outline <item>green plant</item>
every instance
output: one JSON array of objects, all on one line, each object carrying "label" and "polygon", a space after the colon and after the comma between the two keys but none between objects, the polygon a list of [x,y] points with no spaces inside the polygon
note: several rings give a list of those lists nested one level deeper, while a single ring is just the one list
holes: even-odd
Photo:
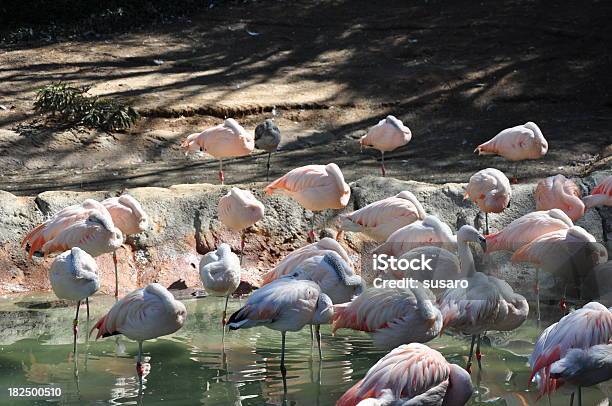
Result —
[{"label": "green plant", "polygon": [[61,82],[49,84],[38,90],[34,105],[35,109],[40,112],[59,116],[64,121],[74,125],[81,125],[92,128],[99,128],[107,131],[128,129],[140,117],[133,108],[122,103],[108,98],[102,98],[87,95],[88,87],[77,87]]}]

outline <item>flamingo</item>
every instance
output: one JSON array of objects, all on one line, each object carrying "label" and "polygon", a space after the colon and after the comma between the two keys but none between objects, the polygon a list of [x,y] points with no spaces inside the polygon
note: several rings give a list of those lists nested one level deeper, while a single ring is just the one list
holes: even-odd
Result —
[{"label": "flamingo", "polygon": [[442,327],[442,315],[435,305],[435,295],[416,280],[409,288],[399,288],[375,287],[366,289],[362,294],[356,297],[350,303],[335,305],[332,326],[333,332],[343,328],[347,328],[371,333],[376,347],[386,349],[391,349],[399,345],[414,342],[427,342],[438,336]]},{"label": "flamingo", "polygon": [[272,282],[258,289],[251,294],[243,307],[231,315],[228,324],[230,330],[263,326],[281,332],[282,339],[281,358],[281,372],[284,378],[286,376],[285,357],[285,347],[286,335],[288,331],[295,332],[301,330],[304,326],[326,324],[330,322],[333,314],[333,304],[330,298],[322,292],[318,284],[309,280],[299,280],[291,275],[287,275]]},{"label": "flamingo", "polygon": [[276,152],[281,139],[281,132],[275,124],[273,120],[267,119],[255,128],[255,148],[266,151],[268,155],[267,162],[266,181],[269,181],[270,163],[271,153]]},{"label": "flamingo", "polygon": [[412,223],[418,220],[422,220],[426,217],[426,213],[423,207],[416,197],[410,191],[402,191],[394,196],[374,202],[358,210],[340,216],[340,228],[346,231],[361,232],[378,242],[384,242],[389,236],[402,227]]},{"label": "flamingo", "polygon": [[276,267],[264,274],[262,278],[262,284],[265,285],[285,275],[292,273],[296,267],[309,258],[327,254],[325,253],[334,252],[340,255],[343,260],[347,263],[350,268],[353,268],[353,264],[344,248],[335,240],[328,237],[326,237],[317,242],[309,244],[290,253],[277,264]]},{"label": "flamingo", "polygon": [[329,209],[339,209],[343,208],[347,205],[350,198],[350,187],[344,180],[343,174],[338,166],[334,162],[326,165],[309,165],[296,168],[269,184],[265,189],[266,193],[270,195],[278,191],[289,196],[294,199],[306,209],[313,212],[310,234],[311,242],[315,241],[314,224],[314,212]]},{"label": "flamingo", "polygon": [[[524,123],[526,124],[505,129],[499,133],[492,139],[478,146],[474,152],[480,155],[499,155],[508,160],[516,162],[523,160],[534,159],[539,159],[547,153],[548,149],[548,142],[544,137],[539,127],[533,122]],[[514,180],[516,181],[516,163]]]},{"label": "flamingo", "polygon": [[602,180],[592,191],[590,195],[585,196],[583,200],[587,208],[590,208],[598,206],[612,206],[612,174]]},{"label": "flamingo", "polygon": [[536,210],[541,211],[556,208],[565,212],[571,220],[575,222],[584,215],[585,205],[581,199],[581,192],[577,185],[571,180],[560,174],[554,176],[548,177],[538,182],[534,194],[536,202]]},{"label": "flamingo", "polygon": [[205,130],[200,133],[194,133],[189,135],[184,141],[181,146],[188,151],[199,151],[204,152],[219,160],[219,179],[222,185],[225,179],[223,169],[223,159],[245,156],[250,154],[254,148],[254,137],[232,118],[228,118],[223,123]]},{"label": "flamingo", "polygon": [[556,362],[565,358],[572,349],[578,349],[587,350],[594,346],[609,343],[612,338],[612,312],[600,303],[591,301],[582,308],[568,314],[542,332],[529,359],[529,363],[532,372],[529,381],[536,381],[542,395],[551,393],[564,383],[556,378],[562,365],[556,364],[554,377],[552,373]]},{"label": "flamingo", "polygon": [[263,203],[256,199],[250,191],[232,187],[230,191],[219,200],[218,207],[218,216],[220,221],[232,230],[241,231],[241,251],[240,260],[241,264],[244,253],[245,239],[245,234],[244,230],[258,222],[264,217],[265,209]]},{"label": "flamingo", "polygon": [[412,134],[409,128],[403,125],[402,121],[391,115],[389,115],[374,126],[370,128],[367,134],[360,138],[359,143],[362,148],[373,148],[381,151],[381,170],[383,178],[386,174],[384,163],[384,153],[392,151],[410,142]]},{"label": "flamingo", "polygon": [[500,213],[509,206],[512,194],[510,182],[504,173],[494,168],[486,168],[472,175],[466,188],[464,199],[468,198],[476,204],[477,204],[480,210],[485,213],[485,233],[489,235],[489,228],[488,213]]},{"label": "flamingo", "polygon": [[518,327],[526,320],[529,310],[528,304],[524,297],[514,292],[508,284],[500,279],[477,272],[469,243],[478,242],[481,246],[486,244],[486,239],[475,228],[465,224],[459,231],[457,235],[458,256],[462,275],[466,275],[467,287],[459,287],[448,289],[438,298],[438,304],[443,317],[443,327],[452,329],[472,336],[471,346],[466,369],[470,370],[474,348],[476,344],[476,356],[480,369],[481,365],[480,340],[483,333],[490,330],[503,331],[510,331]]},{"label": "flamingo", "polygon": [[434,215],[426,215],[424,219],[415,221],[410,224],[400,228],[389,236],[386,241],[375,249],[374,253],[379,255],[384,254],[398,258],[403,254],[417,247],[427,245],[438,245],[446,249],[455,251],[457,244],[457,240],[450,227]]},{"label": "flamingo", "polygon": [[562,277],[566,282],[570,279],[569,283],[578,289],[581,284],[580,276],[585,276],[599,264],[604,264],[608,258],[607,249],[596,241],[595,237],[579,226],[573,226],[568,229],[563,229],[544,234],[515,251],[512,257],[512,262],[529,262],[539,269]]},{"label": "flamingo", "polygon": [[[138,201],[128,194],[124,194],[118,197],[114,197],[103,200],[101,203],[108,211],[112,219],[115,226],[122,232],[124,236],[132,235],[141,233],[149,228],[149,221],[148,216]],[[112,252],[115,271],[115,298],[118,298],[118,264],[116,250]]]},{"label": "flamingo", "polygon": [[142,380],[143,373],[142,356],[142,349],[143,341],[171,334],[179,330],[184,325],[187,313],[185,307],[180,301],[176,300],[168,290],[158,283],[151,283],[145,287],[131,292],[115,303],[106,315],[101,318],[92,329],[90,334],[97,329],[96,339],[122,334],[130,339],[137,341],[139,347],[136,367],[138,376]]},{"label": "flamingo", "polygon": [[365,377],[349,389],[337,402],[335,406],[377,405],[382,403],[360,403],[367,399],[378,398],[391,398],[400,402],[381,404],[432,405],[461,406],[466,404],[472,395],[473,389],[469,374],[458,365],[449,363],[439,352],[423,344],[411,343],[397,347],[383,357],[366,373]]},{"label": "flamingo", "polygon": [[56,257],[50,267],[49,276],[52,288],[56,296],[61,299],[77,301],[75,318],[73,322],[74,346],[74,351],[76,354],[76,348],[79,318],[79,311],[82,300],[85,300],[87,305],[87,319],[89,319],[89,305],[88,298],[98,291],[100,284],[97,272],[97,264],[93,257],[78,247],[74,247],[70,250],[64,252]]},{"label": "flamingo", "polygon": [[[231,247],[225,243],[221,243],[216,251],[212,251],[203,256],[199,264],[200,278],[206,290],[216,296],[226,297],[222,320],[222,326],[225,327],[227,321],[226,320],[227,307],[229,298],[235,291],[238,287],[240,283],[241,268],[238,256],[231,251]],[[226,328],[223,328],[224,333]]]},{"label": "flamingo", "polygon": [[[567,383],[577,388],[578,396],[578,405],[582,406],[581,397],[581,388],[595,385],[603,382],[612,379],[612,344],[601,344],[592,346],[587,349],[575,348],[568,351],[565,356],[551,365],[550,370],[550,377],[563,384]],[[574,391],[572,393],[572,402],[573,404]]]}]

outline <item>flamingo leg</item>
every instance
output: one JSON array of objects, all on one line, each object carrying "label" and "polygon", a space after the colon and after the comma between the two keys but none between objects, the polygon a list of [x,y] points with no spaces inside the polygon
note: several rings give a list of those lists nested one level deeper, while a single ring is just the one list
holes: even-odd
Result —
[{"label": "flamingo leg", "polygon": [[219,159],[219,172],[218,174],[221,185],[224,185],[224,176],[223,167],[223,163],[222,159]]},{"label": "flamingo leg", "polygon": [[286,332],[284,331],[281,332],[282,336],[281,359],[281,363],[280,367],[283,378],[284,379],[286,378],[286,374],[285,359],[285,352]]},{"label": "flamingo leg", "polygon": [[139,379],[142,383],[143,372],[144,374],[144,369],[142,363],[142,346],[143,342],[142,341],[138,341],[139,348],[138,353],[136,368]]},{"label": "flamingo leg", "polygon": [[240,264],[242,267],[243,261],[244,252],[245,244],[245,232],[244,229],[241,233],[240,253]]},{"label": "flamingo leg", "polygon": [[311,346],[311,350],[312,348],[313,343],[314,345],[314,333],[312,324],[308,326],[310,327]]},{"label": "flamingo leg", "polygon": [[384,151],[381,151],[381,167],[382,177],[385,177],[386,175],[386,171],[384,163]]},{"label": "flamingo leg", "polygon": [[315,212],[312,212],[311,223],[311,229],[308,234],[308,236],[310,240],[311,243],[313,243],[317,240],[315,240],[316,236],[315,231]]},{"label": "flamingo leg", "polygon": [[319,356],[319,360],[322,361],[322,355],[321,342],[321,338],[320,325],[317,324],[315,327],[316,336],[318,348]]},{"label": "flamingo leg", "polygon": [[577,397],[578,406],[582,406],[582,399],[581,390],[581,386],[578,386],[577,391],[578,392]]},{"label": "flamingo leg", "polygon": [[87,319],[88,323],[90,319],[90,315],[89,302],[88,297],[84,300],[86,300]]},{"label": "flamingo leg", "polygon": [[514,184],[518,184],[518,161],[515,161],[514,163],[513,176],[511,179],[511,183]]},{"label": "flamingo leg", "polygon": [[536,301],[536,305],[537,321],[539,322],[541,321],[540,304],[540,296],[539,275],[539,269],[540,268],[536,267],[536,279],[535,283]]},{"label": "flamingo leg", "polygon": [[268,153],[267,162],[266,180],[267,181],[269,181],[270,166],[271,152]]},{"label": "flamingo leg", "polygon": [[118,263],[116,251],[113,251],[113,259],[115,271],[115,294],[114,294],[116,301],[118,298]]},{"label": "flamingo leg", "polygon": [[226,297],[226,299],[223,313],[222,320],[222,341],[224,341],[225,333],[225,327],[227,323],[226,317],[227,315],[227,309],[229,298],[229,293]]},{"label": "flamingo leg", "polygon": [[485,233],[487,236],[490,232],[489,231],[489,229],[488,212],[485,212]]},{"label": "flamingo leg", "polygon": [[476,335],[472,335],[471,340],[470,350],[466,367],[466,371],[469,373],[471,373],[472,358],[473,356],[474,348],[476,339]]},{"label": "flamingo leg", "polygon": [[570,396],[570,406],[573,406],[575,392],[572,392]]},{"label": "flamingo leg", "polygon": [[78,300],[77,302],[76,309],[76,313],[75,318],[73,322],[73,334],[74,338],[73,345],[73,352],[76,357],[77,337],[78,333],[79,313],[80,305],[82,300]]},{"label": "flamingo leg", "polygon": [[482,366],[481,361],[482,355],[480,350],[481,342],[481,335],[479,334],[477,338],[476,357],[478,363],[479,371],[482,370]]}]

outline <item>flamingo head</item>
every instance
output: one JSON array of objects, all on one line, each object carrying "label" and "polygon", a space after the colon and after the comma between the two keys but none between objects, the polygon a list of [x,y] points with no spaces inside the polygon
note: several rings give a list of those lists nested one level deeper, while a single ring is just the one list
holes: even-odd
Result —
[{"label": "flamingo head", "polygon": [[463,225],[459,230],[457,234],[457,241],[477,243],[485,252],[486,250],[486,238],[477,230],[473,227],[469,225]]},{"label": "flamingo head", "polygon": [[334,312],[333,302],[329,296],[323,293],[320,293],[315,311],[313,318],[313,324],[328,324],[331,322]]}]

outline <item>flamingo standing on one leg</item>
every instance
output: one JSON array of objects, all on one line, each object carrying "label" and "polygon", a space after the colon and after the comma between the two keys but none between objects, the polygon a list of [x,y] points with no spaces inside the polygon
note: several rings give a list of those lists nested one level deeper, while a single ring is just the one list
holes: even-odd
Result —
[{"label": "flamingo standing on one leg", "polygon": [[242,259],[244,254],[245,238],[245,229],[253,225],[264,217],[265,209],[263,203],[256,199],[250,191],[232,187],[228,193],[219,200],[218,207],[218,216],[220,221],[228,227],[233,230],[241,231],[241,250],[240,261],[242,264]]},{"label": "flamingo standing on one leg", "polygon": [[455,364],[448,363],[443,355],[423,344],[412,343],[397,347],[382,358],[366,373],[365,377],[349,389],[337,402],[335,406],[354,406],[367,399],[382,398],[387,398],[390,403],[366,403],[373,405],[393,404],[462,406],[466,404],[472,395],[473,389],[470,376],[465,370]]},{"label": "flamingo standing on one leg", "polygon": [[283,258],[274,268],[262,276],[262,284],[265,285],[285,275],[292,273],[294,269],[310,257],[321,256],[333,252],[339,254],[343,260],[347,263],[349,267],[353,268],[353,264],[344,248],[335,240],[326,236],[318,242],[312,243],[293,251]]},{"label": "flamingo standing on one leg", "polygon": [[489,228],[488,213],[500,213],[509,206],[512,194],[510,182],[506,176],[500,171],[494,168],[486,168],[472,175],[466,188],[464,199],[468,198],[472,201],[477,204],[480,210],[485,213],[485,234],[489,234]]},{"label": "flamingo standing on one leg", "polygon": [[227,243],[222,243],[216,251],[212,251],[203,256],[199,266],[200,270],[200,278],[206,290],[214,295],[225,297],[225,305],[222,318],[223,336],[225,331],[227,308],[229,298],[239,286],[241,272],[240,261],[236,254],[231,251],[231,247]]},{"label": "flamingo standing on one leg", "polygon": [[[103,200],[101,204],[107,209],[111,216],[114,224],[121,231],[125,237],[143,232],[149,228],[149,223],[148,216],[138,201],[127,193],[118,197],[114,197]],[[115,269],[115,298],[118,298],[118,264],[116,250],[112,252]]]},{"label": "flamingo standing on one leg", "polygon": [[541,211],[556,208],[565,212],[571,220],[575,222],[584,215],[585,205],[581,199],[581,192],[577,185],[571,180],[560,174],[554,176],[548,177],[538,182],[534,194],[536,202],[536,210]]},{"label": "flamingo standing on one leg", "polygon": [[311,242],[315,241],[314,222],[314,212],[329,209],[340,209],[346,207],[350,198],[350,186],[344,181],[344,177],[339,167],[334,162],[326,165],[309,165],[296,168],[269,184],[265,189],[266,193],[270,195],[278,191],[291,197],[301,204],[304,208],[313,212],[310,234]]},{"label": "flamingo standing on one leg", "polygon": [[[516,163],[521,160],[538,159],[545,155],[548,150],[548,142],[544,137],[539,127],[534,122],[527,122],[526,124],[513,127],[503,130],[490,140],[478,146],[474,152],[480,155],[499,155],[506,159]],[[513,180],[517,182],[516,165],[515,163],[515,171]]]},{"label": "flamingo standing on one leg", "polygon": [[143,341],[171,334],[179,330],[183,325],[187,315],[185,307],[180,301],[176,300],[170,292],[158,283],[152,283],[145,287],[131,292],[115,303],[106,315],[101,318],[92,329],[90,333],[97,329],[96,339],[113,335],[122,334],[129,338],[138,342],[139,349],[136,368],[140,380],[143,376],[142,353],[142,347]]},{"label": "flamingo standing on one leg", "polygon": [[307,280],[299,280],[290,276],[285,276],[270,283],[252,293],[243,307],[231,315],[228,324],[230,330],[263,326],[281,332],[282,338],[281,361],[281,372],[284,378],[286,376],[285,357],[285,337],[287,331],[298,331],[307,325],[317,325],[330,323],[333,312],[333,305],[331,299],[321,291],[320,287],[314,282]]},{"label": "flamingo standing on one leg", "polygon": [[394,348],[399,345],[414,342],[427,342],[438,336],[442,328],[442,315],[435,305],[435,297],[431,291],[415,281],[414,288],[368,288],[349,303],[334,306],[333,326],[332,331],[345,328],[372,333],[375,346],[386,349]]},{"label": "flamingo standing on one leg", "polygon": [[586,208],[590,208],[598,206],[612,206],[612,174],[602,180],[592,191],[590,195],[584,197],[583,200],[586,206]]},{"label": "flamingo standing on one leg", "polygon": [[[552,373],[556,362],[566,357],[572,348],[586,350],[594,346],[602,344],[608,344],[612,338],[612,312],[600,303],[590,302],[583,307],[565,316],[558,322],[551,325],[541,334],[529,359],[529,363],[532,371],[530,381],[535,380],[542,394],[549,394],[563,384],[563,380],[559,380]],[[554,371],[559,374],[560,365],[558,363]]]},{"label": "flamingo standing on one leg", "polygon": [[250,134],[232,118],[228,118],[221,124],[207,129],[200,133],[196,133],[189,135],[181,145],[189,151],[199,151],[204,152],[219,160],[219,181],[224,185],[223,159],[245,156],[250,154],[254,148],[254,136]]},{"label": "flamingo standing on one leg", "polygon": [[266,181],[269,181],[270,163],[271,154],[276,151],[281,140],[281,132],[275,124],[273,120],[267,119],[255,128],[255,148],[263,150],[268,153],[267,160]]},{"label": "flamingo standing on one leg", "polygon": [[75,318],[73,323],[74,345],[73,351],[76,353],[76,351],[79,317],[79,310],[82,300],[86,300],[87,304],[87,316],[89,320],[89,311],[88,298],[94,294],[99,289],[100,285],[97,270],[97,264],[91,255],[77,247],[73,247],[70,251],[67,251],[57,256],[51,265],[49,272],[49,277],[53,291],[58,298],[68,300],[73,300],[77,301]]},{"label": "flamingo standing on one leg", "polygon": [[394,196],[374,202],[358,210],[340,216],[340,228],[346,231],[361,232],[372,238],[378,242],[384,242],[389,236],[402,227],[412,223],[418,220],[422,220],[426,217],[426,213],[423,207],[416,197],[410,191],[403,191]]},{"label": "flamingo standing on one leg", "polygon": [[403,125],[402,121],[391,115],[389,115],[374,126],[370,128],[367,134],[362,137],[359,141],[361,147],[372,148],[381,151],[381,167],[382,177],[386,176],[386,171],[384,163],[384,153],[392,151],[410,142],[412,134],[409,128]]}]

